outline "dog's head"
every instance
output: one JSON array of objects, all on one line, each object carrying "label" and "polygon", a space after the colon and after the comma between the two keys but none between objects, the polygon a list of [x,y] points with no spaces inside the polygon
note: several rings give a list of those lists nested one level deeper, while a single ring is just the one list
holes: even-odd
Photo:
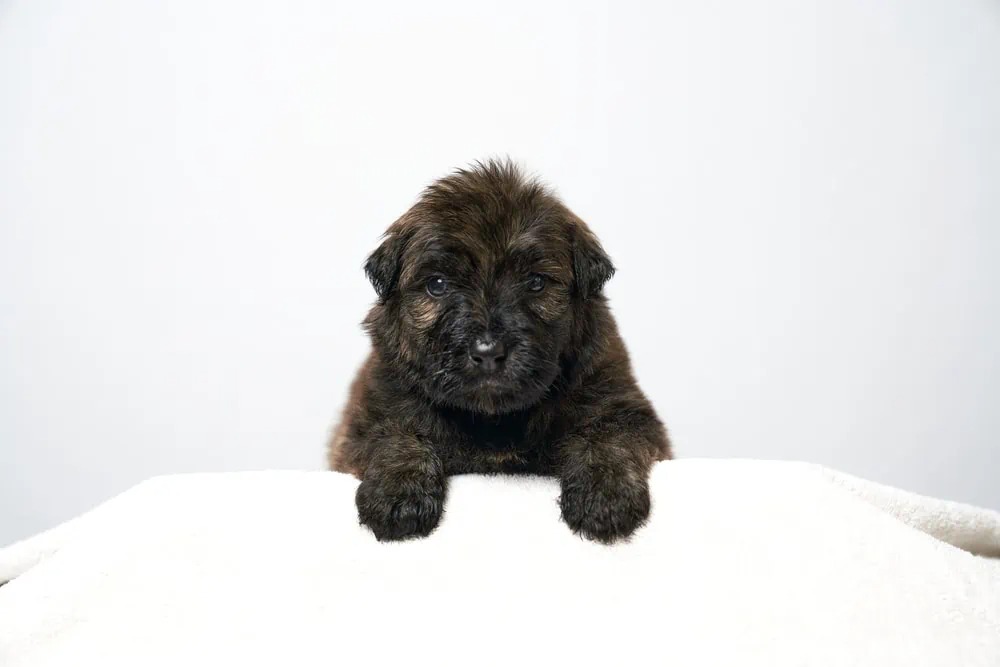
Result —
[{"label": "dog's head", "polygon": [[540,184],[523,177],[511,163],[490,161],[445,177],[426,189],[416,204],[389,228],[380,247],[366,260],[365,269],[380,298],[364,322],[381,357],[434,403],[485,414],[512,412],[537,403],[570,366],[585,363],[598,336],[592,309],[604,307],[601,289],[615,271],[611,261],[586,225]]}]

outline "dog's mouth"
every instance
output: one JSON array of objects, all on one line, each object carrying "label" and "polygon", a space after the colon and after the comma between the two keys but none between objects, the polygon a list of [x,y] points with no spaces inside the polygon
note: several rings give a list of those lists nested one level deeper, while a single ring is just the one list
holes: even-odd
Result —
[{"label": "dog's mouth", "polygon": [[471,395],[476,396],[485,394],[494,397],[509,394],[515,394],[519,392],[519,384],[508,379],[491,375],[476,378],[472,384]]},{"label": "dog's mouth", "polygon": [[532,404],[538,399],[525,384],[517,378],[501,374],[477,374],[471,377],[466,376],[461,388],[453,392],[447,402],[459,407],[476,412],[487,414],[500,414]]},{"label": "dog's mouth", "polygon": [[553,370],[557,365],[543,362],[532,355],[527,355],[524,348],[518,347],[497,363],[489,366],[473,359],[469,355],[456,352],[452,354],[450,368],[431,368],[427,374],[433,383],[428,388],[428,396],[441,404],[483,414],[498,415],[526,408],[542,400],[555,377]]},{"label": "dog's mouth", "polygon": [[466,385],[465,400],[480,411],[489,414],[505,413],[521,409],[534,404],[541,400],[545,393],[542,383],[533,381],[528,377],[503,374],[478,376]]}]

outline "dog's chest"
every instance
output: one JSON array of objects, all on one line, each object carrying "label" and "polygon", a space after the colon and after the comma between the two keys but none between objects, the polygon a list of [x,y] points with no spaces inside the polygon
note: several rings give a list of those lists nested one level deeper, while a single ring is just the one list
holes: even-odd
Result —
[{"label": "dog's chest", "polygon": [[514,414],[495,418],[482,417],[459,420],[454,424],[455,440],[452,444],[450,460],[454,472],[476,472],[481,473],[504,472],[544,472],[542,447],[536,429],[527,415]]}]

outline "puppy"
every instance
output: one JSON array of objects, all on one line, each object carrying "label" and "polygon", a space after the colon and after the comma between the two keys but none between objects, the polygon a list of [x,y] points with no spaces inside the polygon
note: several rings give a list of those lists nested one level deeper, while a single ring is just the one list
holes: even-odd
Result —
[{"label": "puppy", "polygon": [[559,477],[561,516],[574,532],[607,544],[627,537],[646,520],[650,510],[648,474],[653,462],[671,457],[665,429],[632,375],[629,359],[601,289],[616,269],[589,228],[541,184],[522,176],[509,161],[488,161],[454,173],[427,187],[415,205],[393,224],[364,266],[379,298],[363,322],[373,348],[351,388],[348,403],[328,447],[329,467],[361,478],[356,498],[360,521],[381,541],[429,535],[442,517],[448,475],[467,473],[531,473]]}]

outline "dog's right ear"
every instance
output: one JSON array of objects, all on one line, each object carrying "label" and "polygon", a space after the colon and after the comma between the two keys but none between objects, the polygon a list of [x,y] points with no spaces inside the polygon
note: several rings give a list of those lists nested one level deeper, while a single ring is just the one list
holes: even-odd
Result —
[{"label": "dog's right ear", "polygon": [[364,266],[365,273],[374,287],[379,298],[384,299],[395,289],[399,279],[405,242],[404,236],[397,225],[393,225],[386,233],[381,244],[367,259]]},{"label": "dog's right ear", "polygon": [[390,229],[382,239],[382,243],[365,261],[365,274],[371,282],[379,299],[385,299],[396,287],[403,262],[403,250],[404,244],[402,236],[398,230]]}]

